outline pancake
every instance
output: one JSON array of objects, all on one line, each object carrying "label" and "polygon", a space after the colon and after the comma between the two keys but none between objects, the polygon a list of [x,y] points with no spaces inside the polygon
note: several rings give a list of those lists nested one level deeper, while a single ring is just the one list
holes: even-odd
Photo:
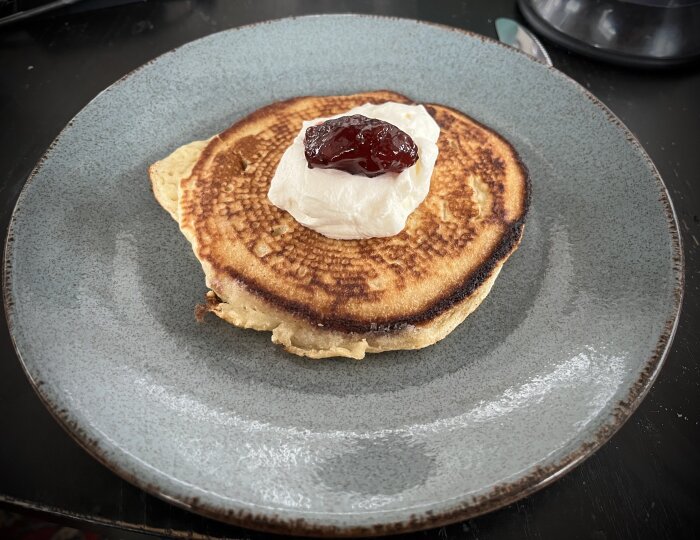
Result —
[{"label": "pancake", "polygon": [[344,96],[300,97],[263,107],[209,140],[190,143],[148,168],[156,200],[176,219],[202,265],[209,291],[204,309],[237,326],[272,332],[272,340],[292,353],[313,358],[340,356],[362,359],[366,353],[426,347],[445,337],[484,300],[504,263],[520,242],[529,200],[529,183],[526,170],[512,146],[501,136],[455,109],[435,104],[425,106],[440,127],[439,154],[427,197],[409,217],[404,230],[395,236],[357,240],[333,240],[297,223],[291,215],[271,204],[267,197],[270,181],[282,155],[297,134],[304,120],[338,114],[365,103],[412,102],[406,97],[386,90]]}]

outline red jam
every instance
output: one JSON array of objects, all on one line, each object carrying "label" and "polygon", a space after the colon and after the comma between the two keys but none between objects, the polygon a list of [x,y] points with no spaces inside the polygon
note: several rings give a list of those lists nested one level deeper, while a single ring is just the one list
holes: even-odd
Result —
[{"label": "red jam", "polygon": [[418,148],[409,135],[390,123],[357,114],[329,120],[318,125],[307,128],[304,141],[305,153],[309,168],[336,169],[372,178],[387,172],[399,173],[414,164],[418,158]]}]

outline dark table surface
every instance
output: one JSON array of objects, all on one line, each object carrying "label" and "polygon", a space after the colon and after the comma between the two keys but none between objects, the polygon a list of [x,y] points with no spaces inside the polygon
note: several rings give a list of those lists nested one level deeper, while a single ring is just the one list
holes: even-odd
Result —
[{"label": "dark table surface", "polygon": [[[587,60],[549,45],[555,66],[581,83],[610,107],[636,135],[664,177],[678,214],[686,258],[686,294],[676,337],[661,374],[638,411],[602,449],[557,483],[517,503],[463,523],[411,535],[415,537],[500,539],[505,538],[694,538],[700,531],[700,368],[697,361],[700,341],[700,258],[700,66],[660,72],[631,71]],[[270,18],[321,12],[354,12],[377,13],[435,21],[495,37],[493,22],[498,16],[518,17],[514,1],[379,0],[372,1],[263,1],[173,0],[160,2],[129,2],[98,10],[56,14],[0,30],[0,223],[3,239],[14,203],[31,169],[65,124],[96,94],[133,69],[173,47],[217,31]],[[63,431],[42,406],[24,376],[13,349],[5,320],[0,319],[0,504],[61,517],[180,537],[259,538],[270,536],[211,521],[172,506],[133,487],[96,462]]]}]

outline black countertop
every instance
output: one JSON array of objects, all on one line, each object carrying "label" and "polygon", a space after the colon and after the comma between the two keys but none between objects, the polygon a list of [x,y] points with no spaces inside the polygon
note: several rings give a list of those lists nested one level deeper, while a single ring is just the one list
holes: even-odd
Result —
[{"label": "black countertop", "polygon": [[[551,486],[501,510],[462,523],[405,537],[497,539],[504,538],[692,538],[700,534],[700,368],[698,364],[700,308],[700,65],[670,71],[638,72],[591,61],[550,45],[554,65],[586,87],[614,111],[638,137],[667,184],[679,218],[686,259],[686,294],[676,338],[661,374],[638,411],[606,445],[579,467]],[[368,1],[263,1],[173,0],[160,2],[111,2],[118,5],[93,11],[62,12],[0,30],[0,223],[3,239],[15,201],[31,169],[65,124],[95,95],[134,68],[183,43],[217,31],[262,20],[309,13],[338,12],[376,13],[435,21],[495,37],[493,22],[499,16],[519,18],[513,0],[453,1],[384,0]],[[178,509],[131,486],[92,459],[58,426],[36,397],[19,366],[3,317],[0,335],[0,503],[61,517],[180,537],[263,538],[268,535],[221,524]]]}]

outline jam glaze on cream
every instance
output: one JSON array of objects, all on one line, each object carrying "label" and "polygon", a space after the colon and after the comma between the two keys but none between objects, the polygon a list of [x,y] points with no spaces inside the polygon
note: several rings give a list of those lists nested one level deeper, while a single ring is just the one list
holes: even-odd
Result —
[{"label": "jam glaze on cream", "polygon": [[359,115],[352,115],[328,120],[316,126],[306,128],[304,144],[305,148],[305,155],[309,168],[335,169],[372,178],[388,172],[400,173],[418,160],[418,148],[409,135],[392,124],[384,121]]}]

